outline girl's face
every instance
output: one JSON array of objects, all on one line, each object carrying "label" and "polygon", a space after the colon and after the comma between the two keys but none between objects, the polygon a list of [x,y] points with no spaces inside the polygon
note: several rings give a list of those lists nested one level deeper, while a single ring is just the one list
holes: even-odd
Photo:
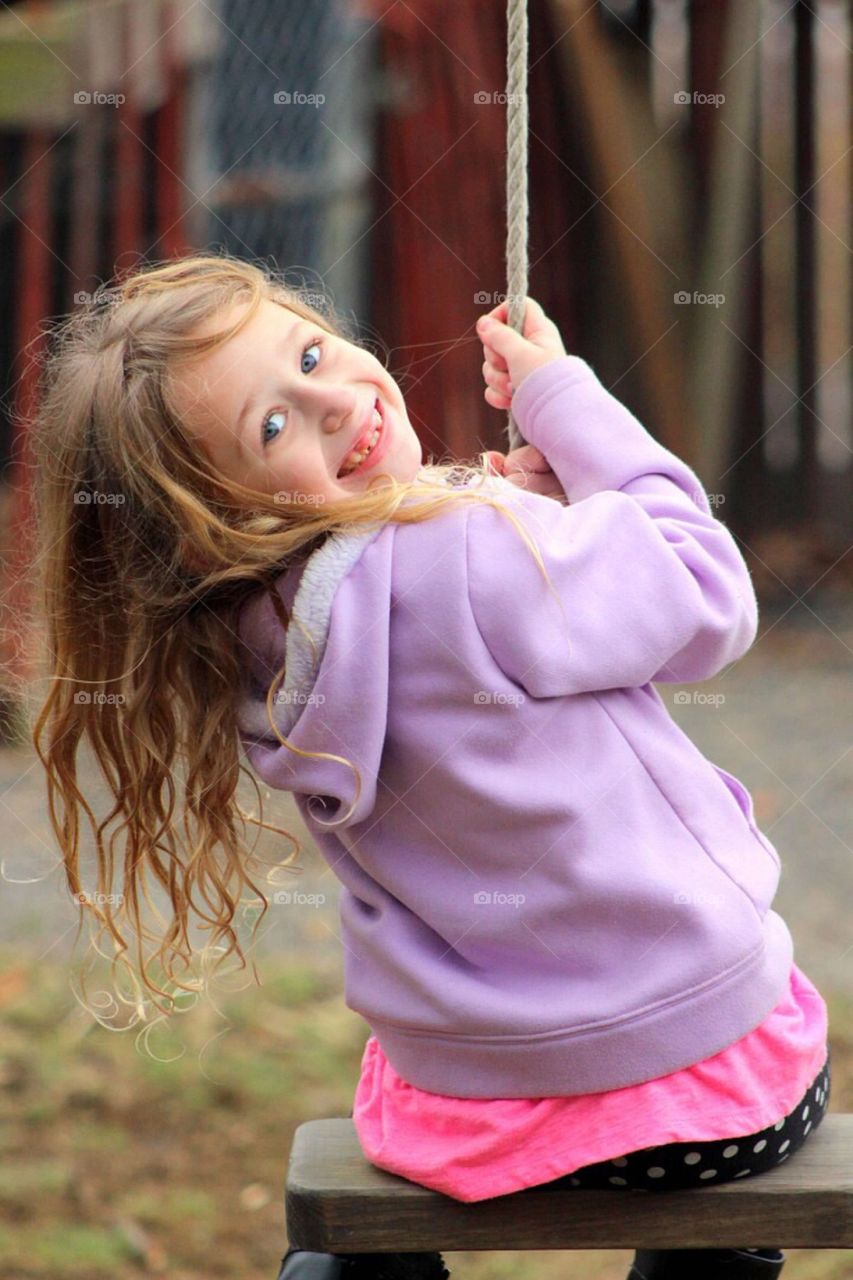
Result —
[{"label": "girl's face", "polygon": [[[173,373],[172,387],[184,423],[221,473],[242,485],[281,497],[281,501],[339,501],[367,490],[376,475],[388,473],[400,482],[413,481],[421,465],[422,451],[397,384],[372,354],[306,320],[284,306],[264,299],[252,319],[233,338]],[[352,454],[357,445],[362,455],[379,421],[379,433],[369,454],[352,470]],[[198,337],[222,327],[222,315],[196,330]],[[237,303],[225,313],[226,324],[249,304]]]}]

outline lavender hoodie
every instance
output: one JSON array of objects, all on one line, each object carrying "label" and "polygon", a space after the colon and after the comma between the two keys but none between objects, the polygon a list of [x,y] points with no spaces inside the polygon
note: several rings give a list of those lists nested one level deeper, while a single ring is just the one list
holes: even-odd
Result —
[{"label": "lavender hoodie", "polygon": [[[526,440],[543,452],[564,486],[569,507],[498,478],[486,482],[535,537],[559,603],[510,520],[492,507],[466,504],[422,523],[330,537],[302,566],[291,566],[275,584],[294,616],[285,638],[268,600],[256,594],[238,619],[248,678],[237,709],[241,741],[255,774],[272,787],[290,790],[322,854],[339,880],[346,1005],[364,1017],[397,1073],[419,1089],[471,1098],[562,1096],[618,1089],[677,1071],[724,1049],[758,1025],[786,991],[793,955],[790,930],[771,906],[781,871],[777,851],[755,825],[750,794],[739,780],[707,759],[671,718],[653,683],[704,681],[747,652],[757,633],[757,603],[747,567],[732,536],[712,512],[695,472],[656,441],[577,356],[564,356],[533,372],[517,387],[512,408]],[[283,736],[301,750],[331,753],[332,759],[301,758],[274,740],[261,699],[286,653],[287,682],[274,711]],[[359,797],[353,772],[334,756],[349,759],[362,773]]]}]

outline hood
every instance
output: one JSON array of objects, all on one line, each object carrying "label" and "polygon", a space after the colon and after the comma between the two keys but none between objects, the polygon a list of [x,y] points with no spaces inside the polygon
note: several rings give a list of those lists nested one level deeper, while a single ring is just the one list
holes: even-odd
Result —
[{"label": "hood", "polygon": [[[372,809],[387,715],[389,661],[390,567],[393,526],[333,534],[300,566],[290,566],[273,584],[290,613],[290,624],[284,632],[266,591],[252,594],[239,613],[237,626],[246,675],[237,702],[237,729],[254,771],[269,785],[316,799],[322,805],[317,821],[325,826],[347,813],[357,794],[357,778],[344,761],[350,760],[362,774],[361,795],[350,821],[359,821]],[[277,730],[299,751],[327,753],[331,758],[315,760],[296,755],[273,736],[265,703],[270,683],[286,658],[286,675],[273,707]]]}]

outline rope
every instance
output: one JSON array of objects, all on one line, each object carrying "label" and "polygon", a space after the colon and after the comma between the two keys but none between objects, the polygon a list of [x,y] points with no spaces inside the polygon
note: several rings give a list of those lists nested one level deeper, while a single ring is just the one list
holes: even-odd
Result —
[{"label": "rope", "polygon": [[[508,0],[507,15],[507,153],[506,186],[507,222],[506,258],[507,265],[508,325],[521,334],[523,330],[524,306],[528,285],[528,199],[527,166],[528,104],[527,95],[528,29],[526,0]],[[507,430],[510,451],[525,443],[510,408],[508,413]]]}]

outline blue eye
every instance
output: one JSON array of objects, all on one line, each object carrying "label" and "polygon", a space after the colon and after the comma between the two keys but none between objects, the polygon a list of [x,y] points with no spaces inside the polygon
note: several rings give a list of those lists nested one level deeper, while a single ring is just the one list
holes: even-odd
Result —
[{"label": "blue eye", "polygon": [[285,417],[283,411],[276,411],[266,418],[262,428],[262,444],[266,445],[272,437],[266,437],[264,433],[268,425],[272,422],[275,417]]},{"label": "blue eye", "polygon": [[309,368],[305,368],[306,353],[315,347],[319,350],[321,346],[320,340],[313,340],[304,350],[302,356],[302,372],[307,373],[313,371]]},{"label": "blue eye", "polygon": [[[301,368],[303,373],[310,373],[319,361],[314,357],[309,357],[308,353],[315,348],[319,351],[322,345],[321,340],[317,337],[303,349],[301,361]],[[268,425],[276,417],[285,417],[285,411],[275,411],[266,418],[262,426],[262,445],[268,444],[273,437],[266,437],[265,432]],[[306,359],[316,359],[316,363],[312,366],[306,367]]]}]

